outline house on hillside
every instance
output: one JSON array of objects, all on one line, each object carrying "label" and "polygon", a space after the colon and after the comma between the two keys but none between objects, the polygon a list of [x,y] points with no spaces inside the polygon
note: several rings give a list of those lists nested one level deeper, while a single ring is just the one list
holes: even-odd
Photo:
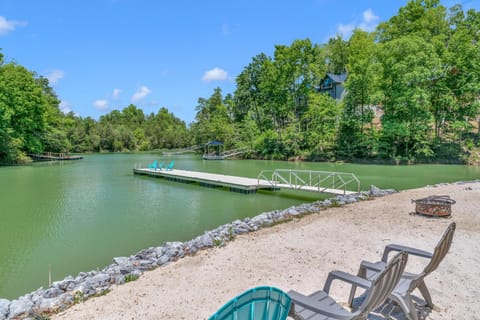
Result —
[{"label": "house on hillside", "polygon": [[321,80],[319,90],[320,93],[327,93],[333,98],[337,100],[343,99],[345,91],[343,84],[347,77],[347,73],[335,74],[327,73],[325,77]]}]

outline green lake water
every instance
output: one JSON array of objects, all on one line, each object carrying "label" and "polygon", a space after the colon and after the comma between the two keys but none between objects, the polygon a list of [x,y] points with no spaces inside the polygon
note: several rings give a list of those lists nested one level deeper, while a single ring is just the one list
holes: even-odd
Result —
[{"label": "green lake water", "polygon": [[295,191],[262,192],[247,195],[218,189],[206,188],[193,184],[184,184],[143,176],[133,175],[132,169],[139,164],[144,166],[156,159],[168,162],[175,158],[175,168],[226,174],[256,178],[261,170],[290,169],[348,172],[354,173],[361,180],[361,190],[368,190],[371,183],[381,188],[407,189],[443,182],[480,179],[480,168],[456,165],[431,165],[395,166],[319,163],[303,163],[245,160],[207,161],[193,155],[168,157],[153,153],[137,153],[133,154],[101,154],[85,155],[83,160],[8,167],[0,167],[0,298],[12,299],[41,287],[47,287],[50,266],[53,281],[60,280],[69,275],[75,276],[80,272],[104,267],[112,262],[113,257],[131,255],[144,248],[161,245],[164,241],[186,241],[220,225],[264,212],[325,198],[319,194]]}]

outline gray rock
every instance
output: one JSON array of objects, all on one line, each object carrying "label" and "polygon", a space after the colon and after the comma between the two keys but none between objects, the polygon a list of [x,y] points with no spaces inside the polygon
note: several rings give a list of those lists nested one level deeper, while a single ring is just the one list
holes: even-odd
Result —
[{"label": "gray rock", "polygon": [[136,260],[134,263],[134,264],[138,269],[146,271],[147,270],[152,270],[157,264],[157,260],[153,261],[149,260]]},{"label": "gray rock", "polygon": [[167,242],[166,244],[165,242],[165,247],[167,254],[167,255],[171,257],[171,259],[178,258],[182,258],[184,255],[183,247],[183,243],[179,242]]},{"label": "gray rock", "polygon": [[72,293],[66,293],[61,295],[54,298],[47,299],[43,299],[35,305],[36,312],[40,314],[45,313],[57,312],[57,311],[65,309],[74,304],[74,299]]},{"label": "gray rock", "polygon": [[264,221],[269,219],[267,213],[263,213],[259,215],[258,215],[251,219],[249,225],[253,224],[257,226],[262,226]]},{"label": "gray rock", "polygon": [[75,279],[77,282],[80,281],[86,277],[87,277],[87,273],[85,272],[80,272]]},{"label": "gray rock", "polygon": [[0,320],[4,320],[8,318],[7,317],[9,312],[10,301],[6,299],[0,299]]},{"label": "gray rock", "polygon": [[139,277],[144,273],[140,270],[136,270],[132,272],[131,275]]},{"label": "gray rock", "polygon": [[113,258],[114,263],[118,265],[126,265],[130,264],[130,261],[128,257],[117,257]]},{"label": "gray rock", "polygon": [[158,260],[157,264],[160,265],[160,266],[165,264],[169,262],[170,261],[170,257],[166,254],[164,255],[162,255]]},{"label": "gray rock", "polygon": [[64,293],[64,290],[59,289],[58,287],[52,286],[51,287],[47,289],[43,295],[43,297],[48,299],[57,297],[58,296]]},{"label": "gray rock", "polygon": [[243,221],[237,220],[232,223],[233,227],[233,230],[236,235],[245,233],[249,232],[249,227],[247,223]]},{"label": "gray rock", "polygon": [[327,199],[323,201],[322,202],[324,207],[328,207],[332,205],[332,199]]},{"label": "gray rock", "polygon": [[205,247],[213,247],[214,243],[213,242],[213,237],[209,234],[211,233],[206,233],[200,237],[200,241],[202,248]]},{"label": "gray rock", "polygon": [[373,185],[371,185],[370,190],[370,195],[375,197],[379,197],[394,193],[398,192],[397,191],[393,189],[383,189],[385,190],[380,189]]},{"label": "gray rock", "polygon": [[162,246],[158,247],[154,248],[154,249],[157,259],[162,256],[165,252],[165,248]]},{"label": "gray rock", "polygon": [[294,207],[290,208],[287,211],[288,214],[292,216],[296,216],[302,214]]},{"label": "gray rock", "polygon": [[63,291],[66,291],[68,287],[72,287],[72,284],[75,285],[75,280],[73,277],[69,275],[61,281],[57,281],[52,284],[52,288],[53,287],[57,288]]},{"label": "gray rock", "polygon": [[125,282],[125,275],[115,275],[114,278],[114,283],[118,285],[126,283]]},{"label": "gray rock", "polygon": [[93,286],[104,286],[108,284],[111,284],[112,281],[112,277],[108,274],[102,273],[100,273],[92,277],[90,281],[95,285]]},{"label": "gray rock", "polygon": [[383,196],[382,191],[382,190],[377,187],[373,185],[371,185],[370,188],[370,194],[375,197],[382,196]]},{"label": "gray rock", "polygon": [[117,257],[113,259],[115,264],[116,264],[116,267],[112,267],[110,270],[114,272],[114,274],[119,274],[119,273],[123,274],[127,274],[134,270],[136,268],[134,265],[134,260],[128,257]]},{"label": "gray rock", "polygon": [[23,317],[29,314],[33,306],[33,302],[28,299],[24,297],[20,297],[19,299],[11,301],[9,308],[9,313],[7,319],[11,319]]}]

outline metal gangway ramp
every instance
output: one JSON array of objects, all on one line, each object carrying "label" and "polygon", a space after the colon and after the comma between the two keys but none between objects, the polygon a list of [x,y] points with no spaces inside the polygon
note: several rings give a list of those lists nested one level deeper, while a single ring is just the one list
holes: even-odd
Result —
[{"label": "metal gangway ramp", "polygon": [[228,158],[236,156],[244,153],[249,152],[249,149],[243,148],[238,148],[240,149],[235,149],[229,150],[217,155],[213,154],[205,154],[203,155],[203,159],[208,160],[224,160]]},{"label": "metal gangway ramp", "polygon": [[193,146],[186,148],[174,151],[169,151],[163,152],[163,155],[169,156],[176,155],[180,155],[186,153],[192,153],[199,149],[203,148],[203,145],[195,145],[197,146]]},{"label": "metal gangway ramp", "polygon": [[331,172],[323,171],[301,170],[279,169],[274,170],[262,170],[258,176],[258,181],[268,181],[273,188],[284,188],[307,191],[319,192],[348,195],[360,192],[360,181],[353,173]]}]

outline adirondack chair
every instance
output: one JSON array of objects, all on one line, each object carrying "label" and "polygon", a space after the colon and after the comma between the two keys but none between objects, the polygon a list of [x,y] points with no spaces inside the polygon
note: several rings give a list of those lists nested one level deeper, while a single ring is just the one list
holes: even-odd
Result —
[{"label": "adirondack chair", "polygon": [[265,320],[284,320],[287,318],[291,303],[291,301],[288,295],[279,289],[272,287],[263,286],[250,289],[236,297],[228,302],[209,318],[209,320]]},{"label": "adirondack chair", "polygon": [[[288,294],[292,300],[292,307],[289,315],[296,320],[305,319],[327,320],[331,319],[346,320],[352,319],[359,320],[367,319],[369,313],[382,304],[388,297],[398,283],[405,268],[408,257],[407,253],[401,252],[396,255],[385,267],[380,273],[370,281],[341,271],[334,271],[329,273],[323,289],[308,296],[304,295],[292,290]],[[345,309],[332,298],[329,295],[330,288],[333,280],[341,280],[348,283],[368,289],[366,298],[356,311],[351,312]]]},{"label": "adirondack chair", "polygon": [[158,170],[157,169],[161,171],[165,165],[164,161],[163,161],[158,164],[156,169],[154,170]]},{"label": "adirondack chair", "polygon": [[173,169],[174,165],[174,160],[172,160],[169,165],[165,168],[165,170],[170,171]]},{"label": "adirondack chair", "polygon": [[[402,277],[399,283],[395,288],[390,296],[391,299],[399,304],[407,317],[411,320],[417,320],[418,316],[416,308],[411,295],[414,290],[418,288],[424,299],[428,307],[433,308],[433,301],[424,281],[425,277],[435,270],[447,254],[451,245],[456,226],[455,222],[452,222],[447,228],[437,245],[432,253],[415,248],[392,244],[385,247],[381,261],[374,263],[363,261],[357,275],[365,279],[371,279],[384,268],[390,252],[402,251],[412,255],[424,258],[429,259],[429,262],[421,273],[415,274],[405,272]],[[353,286],[349,298],[349,305],[352,305],[353,298],[357,287]]]},{"label": "adirondack chair", "polygon": [[156,160],[154,160],[153,163],[149,164],[148,167],[150,169],[156,169],[158,165],[158,161]]}]

